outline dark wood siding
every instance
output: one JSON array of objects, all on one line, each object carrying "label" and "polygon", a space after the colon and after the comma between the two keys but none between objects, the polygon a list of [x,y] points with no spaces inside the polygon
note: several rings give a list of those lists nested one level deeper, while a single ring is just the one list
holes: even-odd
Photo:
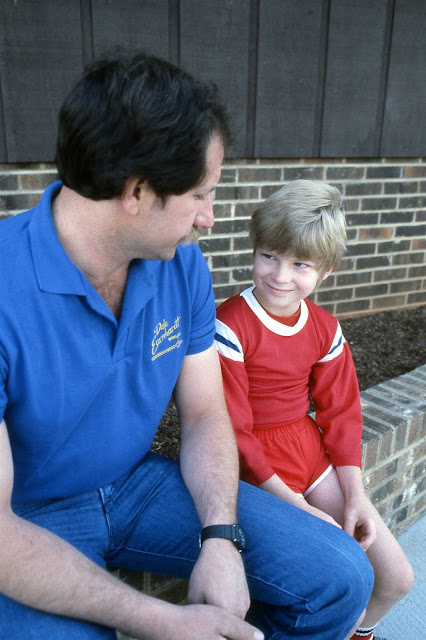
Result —
[{"label": "dark wood siding", "polygon": [[385,108],[382,140],[380,153],[389,156],[426,156],[426,127],[425,123],[426,105],[426,0],[397,0],[394,15]]},{"label": "dark wood siding", "polygon": [[229,107],[236,139],[233,155],[237,157],[413,157],[426,155],[426,128],[423,121],[426,108],[426,0],[214,0],[3,0],[0,4],[0,162],[30,162],[51,161],[54,157],[57,111],[63,98],[85,63],[117,47],[146,50],[181,65],[195,75],[215,81]]},{"label": "dark wood siding", "polygon": [[82,50],[80,4],[66,0],[25,0],[25,2],[7,0],[0,4],[0,69],[3,111],[3,130],[6,146],[0,150],[0,161],[19,162],[53,160],[58,106],[68,91],[83,63]]}]

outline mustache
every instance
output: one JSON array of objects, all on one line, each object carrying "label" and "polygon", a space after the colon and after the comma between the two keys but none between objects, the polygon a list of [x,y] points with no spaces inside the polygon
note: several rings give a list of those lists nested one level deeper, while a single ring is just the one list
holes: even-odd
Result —
[{"label": "mustache", "polygon": [[197,244],[199,240],[200,234],[199,230],[197,228],[193,227],[192,231],[187,235],[183,243],[183,244],[187,245],[188,244],[193,244],[193,243]]}]

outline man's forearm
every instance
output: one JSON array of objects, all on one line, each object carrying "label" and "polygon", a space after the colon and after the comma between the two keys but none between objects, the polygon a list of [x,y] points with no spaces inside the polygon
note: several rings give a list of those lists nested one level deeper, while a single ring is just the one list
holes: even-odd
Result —
[{"label": "man's forearm", "polygon": [[193,498],[202,526],[213,524],[224,524],[236,522],[236,516],[239,469],[237,448],[233,431],[227,412],[225,410],[212,416],[205,417],[196,424],[192,429],[182,430],[181,467],[184,480]]},{"label": "man's forearm", "polygon": [[[91,561],[68,543],[46,530],[11,514],[0,516],[0,591],[11,598],[29,606],[55,614],[84,620],[119,629],[138,638],[163,637],[161,627],[155,636],[156,628],[166,616],[168,608],[172,606],[149,597],[128,586]],[[142,630],[146,631],[147,635],[142,635]]]}]

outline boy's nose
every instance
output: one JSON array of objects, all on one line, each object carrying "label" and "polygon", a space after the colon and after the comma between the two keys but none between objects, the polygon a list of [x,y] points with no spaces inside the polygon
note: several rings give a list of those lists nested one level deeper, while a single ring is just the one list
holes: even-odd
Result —
[{"label": "boy's nose", "polygon": [[275,276],[275,280],[280,283],[284,283],[287,282],[291,280],[291,268],[287,265],[277,265],[277,268],[274,275]]}]

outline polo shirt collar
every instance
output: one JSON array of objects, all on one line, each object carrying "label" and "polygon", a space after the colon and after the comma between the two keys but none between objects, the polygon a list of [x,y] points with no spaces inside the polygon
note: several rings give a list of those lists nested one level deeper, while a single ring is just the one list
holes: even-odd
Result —
[{"label": "polo shirt collar", "polygon": [[[39,286],[41,290],[48,293],[81,295],[87,297],[90,304],[96,311],[106,316],[116,324],[116,320],[104,301],[95,291],[79,268],[72,262],[63,247],[56,232],[53,220],[51,206],[53,199],[59,192],[62,186],[62,182],[56,182],[48,187],[43,194],[38,206],[34,208],[29,227],[30,240],[34,266]],[[121,329],[128,327],[143,307],[154,294],[157,286],[156,275],[162,260],[135,260],[130,267],[126,290],[120,322]]]},{"label": "polo shirt collar", "polygon": [[47,188],[43,194],[39,204],[33,211],[32,217],[29,226],[29,233],[34,266],[40,290],[50,293],[83,295],[87,294],[84,275],[73,263],[65,251],[57,235],[53,220],[51,206],[53,200],[59,192],[62,186],[62,182],[55,182]]}]

